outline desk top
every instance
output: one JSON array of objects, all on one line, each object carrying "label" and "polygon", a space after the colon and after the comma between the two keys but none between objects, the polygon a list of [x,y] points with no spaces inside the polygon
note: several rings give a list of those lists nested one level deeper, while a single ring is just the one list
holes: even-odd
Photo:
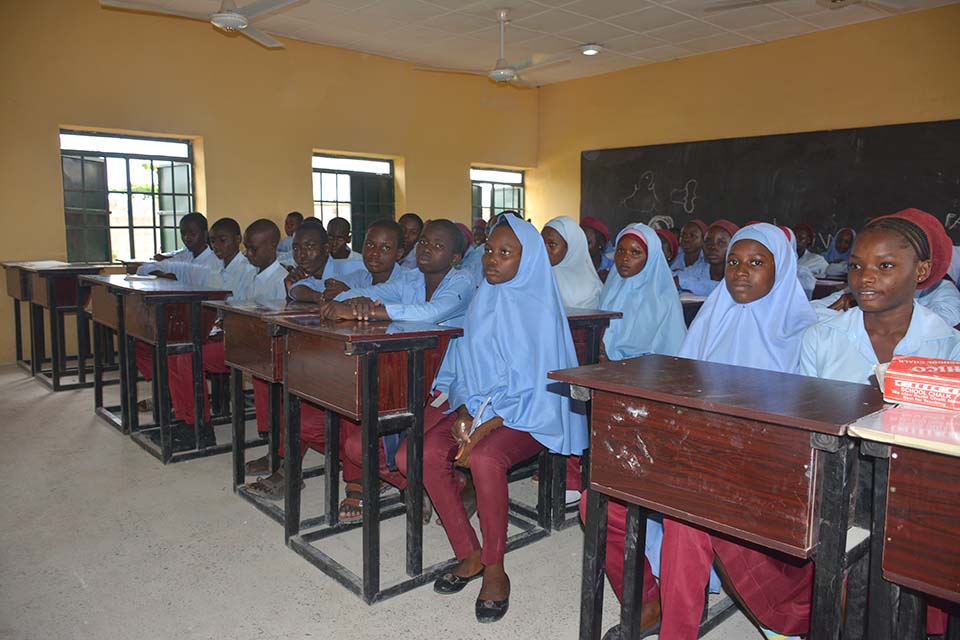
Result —
[{"label": "desk top", "polygon": [[429,323],[400,321],[378,322],[344,321],[325,320],[317,316],[309,315],[281,315],[271,319],[273,323],[294,331],[333,338],[347,342],[368,342],[389,339],[408,339],[446,335],[452,337],[462,335],[463,329],[456,327],[449,327]]},{"label": "desk top", "polygon": [[659,355],[649,355],[631,359],[551,372],[547,377],[584,387],[683,406],[690,408],[835,435],[844,435],[848,424],[883,407],[882,393],[872,386]]},{"label": "desk top", "polygon": [[566,308],[567,317],[569,321],[600,320],[607,320],[611,319],[622,318],[622,312],[614,311],[609,311],[597,309],[575,308]]},{"label": "desk top", "polygon": [[956,457],[960,457],[960,412],[954,412],[906,406],[897,406],[889,405],[883,409],[862,418],[849,425],[848,431],[858,438]]},{"label": "desk top", "polygon": [[263,302],[229,302],[224,300],[204,301],[204,306],[210,307],[226,313],[234,313],[247,316],[258,317],[269,317],[287,315],[305,315],[319,312],[319,305],[313,303],[299,302],[288,302],[283,300]]},{"label": "desk top", "polygon": [[69,275],[74,274],[97,273],[109,265],[105,264],[85,263],[70,263],[54,260],[42,260],[40,261],[16,261],[0,263],[6,268],[17,268],[24,271],[33,272],[41,274],[50,273]]},{"label": "desk top", "polygon": [[230,291],[217,289],[201,288],[174,280],[164,278],[128,280],[126,275],[119,274],[111,275],[87,275],[81,276],[81,280],[95,284],[104,285],[118,292],[133,294],[139,294],[147,297],[169,295],[186,295],[209,296],[225,294],[230,295]]}]

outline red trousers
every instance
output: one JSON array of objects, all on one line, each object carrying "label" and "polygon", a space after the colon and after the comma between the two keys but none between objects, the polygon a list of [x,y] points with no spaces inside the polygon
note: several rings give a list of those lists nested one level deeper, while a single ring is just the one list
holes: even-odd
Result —
[{"label": "red trousers", "polygon": [[[482,548],[481,561],[484,565],[502,564],[507,534],[508,494],[507,472],[513,466],[538,454],[544,448],[530,434],[504,426],[493,431],[476,445],[471,453],[470,468],[475,488],[483,543],[482,547],[468,519],[460,494],[465,484],[465,475],[454,468],[453,461],[459,446],[450,430],[456,414],[442,415],[442,411],[428,405],[425,415],[423,470],[424,485],[440,518],[457,559],[462,560]],[[406,471],[406,448],[402,444],[396,459],[402,472]]]},{"label": "red trousers", "polygon": [[[736,543],[664,517],[664,536],[661,557],[661,637],[681,640],[696,640],[703,610],[705,591],[715,554],[741,599],[763,626],[783,634],[794,635],[805,634],[809,631],[814,563],[788,559]],[[928,634],[945,633],[947,618],[946,613],[928,606]]]},{"label": "red trousers", "polygon": [[[300,428],[301,458],[310,448],[322,454],[325,450],[325,411],[303,400],[300,404]],[[253,384],[257,429],[260,436],[265,436],[270,430],[269,400],[270,386],[265,380],[254,377]],[[283,411],[281,406],[279,427],[281,436],[278,452],[281,458],[284,454],[283,425]],[[340,422],[343,430],[344,420]]]},{"label": "red trousers", "polygon": [[135,352],[135,362],[138,370],[143,377],[147,380],[152,380],[153,368],[153,362],[152,357],[153,349],[149,344],[137,338],[134,342]]},{"label": "red trousers", "polygon": [[[615,592],[618,599],[622,600],[624,567],[624,550],[625,542],[627,509],[623,504],[610,500],[608,504],[608,515],[605,569],[608,578]],[[655,601],[660,599],[660,591],[649,562],[644,555],[643,593],[642,598],[643,603]],[[587,493],[585,491],[580,502],[580,510],[581,520],[586,521],[586,515]]]},{"label": "red trousers", "polygon": [[566,489],[571,490],[582,491],[581,460],[580,456],[574,456],[572,455],[567,457],[566,474]]}]

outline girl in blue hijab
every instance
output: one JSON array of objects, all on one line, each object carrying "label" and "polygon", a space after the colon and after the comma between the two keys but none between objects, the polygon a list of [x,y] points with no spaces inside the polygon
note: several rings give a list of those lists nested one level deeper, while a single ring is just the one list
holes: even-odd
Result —
[{"label": "girl in blue hijab", "polygon": [[857,233],[854,229],[847,227],[839,230],[834,236],[824,256],[828,264],[826,275],[831,276],[845,275],[850,253]]},{"label": "girl in blue hijab", "polygon": [[655,231],[646,225],[638,223],[625,227],[616,238],[615,268],[611,269],[600,296],[600,309],[623,312],[623,318],[612,320],[603,337],[604,350],[609,360],[620,360],[651,353],[675,355],[686,335],[686,330],[682,307],[670,267],[663,253],[661,242]]},{"label": "girl in blue hijab", "polygon": [[[502,215],[487,239],[483,261],[483,279],[465,315],[463,337],[456,341],[455,366],[447,366],[444,380],[449,396],[450,418],[424,435],[424,483],[460,564],[434,582],[434,591],[444,594],[459,593],[472,578],[484,577],[475,611],[478,622],[491,622],[501,619],[508,609],[510,585],[503,563],[508,518],[507,470],[517,463],[535,456],[544,448],[563,455],[580,454],[588,444],[585,414],[574,412],[564,386],[547,381],[548,371],[577,366],[577,359],[565,312],[541,235],[531,224],[511,215]],[[475,488],[483,542],[482,547],[470,523],[460,495],[465,477],[453,467],[469,465]]]},{"label": "girl in blue hijab", "polygon": [[[725,285],[714,290],[691,326],[680,352],[681,357],[788,373],[799,373],[802,333],[818,320],[797,279],[796,254],[782,230],[766,222],[743,227],[730,239],[725,274]],[[663,615],[661,629],[662,636],[683,640],[696,638],[703,609],[704,591],[715,555],[719,558],[739,595],[758,620],[782,633],[799,633],[796,629],[781,627],[780,622],[791,618],[786,608],[807,605],[811,596],[808,576],[813,564],[798,565],[778,560],[763,552],[712,536],[707,532],[665,518],[661,563],[661,600]],[[784,637],[765,629],[761,629],[767,637]]]}]

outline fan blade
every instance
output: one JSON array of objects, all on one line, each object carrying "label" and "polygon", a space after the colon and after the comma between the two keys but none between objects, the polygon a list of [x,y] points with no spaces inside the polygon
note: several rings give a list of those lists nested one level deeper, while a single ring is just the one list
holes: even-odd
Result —
[{"label": "fan blade", "polygon": [[250,38],[256,42],[267,48],[283,48],[283,44],[262,30],[250,26],[240,31],[240,33]]},{"label": "fan blade", "polygon": [[423,67],[419,66],[412,69],[415,71],[451,74],[477,76],[487,76],[488,72],[486,71],[479,71],[460,69],[433,67]]},{"label": "fan blade", "polygon": [[568,56],[564,55],[562,56],[550,56],[540,57],[536,56],[511,67],[515,70],[522,70],[529,71],[563,63],[569,63],[572,59]]},{"label": "fan blade", "polygon": [[704,13],[721,11],[725,11],[762,5],[771,4],[786,0],[744,0],[742,1],[738,1],[722,3],[718,3],[711,6],[708,6],[703,9]]},{"label": "fan blade", "polygon": [[206,14],[174,10],[156,6],[135,2],[130,2],[123,0],[100,0],[101,7],[115,9],[162,14],[183,17],[192,19],[208,21],[210,17]]},{"label": "fan blade", "polygon": [[273,12],[285,7],[303,1],[301,0],[255,0],[255,1],[235,10],[235,12],[251,19]]}]

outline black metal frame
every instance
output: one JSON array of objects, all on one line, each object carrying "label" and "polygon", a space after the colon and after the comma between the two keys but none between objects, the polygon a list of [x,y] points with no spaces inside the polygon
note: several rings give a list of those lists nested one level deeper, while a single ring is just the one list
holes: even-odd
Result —
[{"label": "black metal frame", "polygon": [[525,184],[525,171],[514,169],[508,169],[488,167],[471,167],[471,169],[501,171],[521,174],[521,182],[518,184],[508,183],[485,180],[475,180],[471,178],[471,187],[486,184],[493,186],[492,195],[496,193],[496,187],[508,187],[514,189],[519,187],[520,205],[517,207],[509,207],[505,206],[497,207],[493,200],[491,200],[490,215],[484,215],[484,209],[488,209],[481,204],[479,207],[471,205],[472,218],[482,218],[486,220],[492,215],[504,211],[517,211],[521,218],[525,218],[526,191]]},{"label": "black metal frame", "polygon": [[[55,392],[92,387],[94,381],[87,381],[87,374],[93,372],[93,366],[86,363],[90,355],[90,328],[85,310],[81,304],[81,285],[77,274],[63,274],[53,270],[48,272],[38,271],[37,275],[48,280],[47,307],[50,318],[50,340],[51,354],[48,360],[46,356],[46,344],[44,307],[31,300],[30,305],[31,328],[30,326],[31,346],[30,373],[37,379]],[[58,305],[56,301],[56,288],[54,283],[57,278],[72,278],[76,281],[78,305]],[[77,356],[69,356],[66,352],[65,322],[68,314],[74,314],[77,330]],[[75,375],[79,378],[77,383],[62,383],[62,377]],[[72,361],[76,364],[72,368],[67,364]],[[49,369],[43,367],[48,361],[50,365]],[[18,304],[15,308],[19,319]]]},{"label": "black metal frame", "polygon": [[[300,453],[300,398],[290,391],[287,362],[290,353],[285,340],[284,355],[285,463],[285,539],[289,547],[316,567],[370,604],[401,594],[433,581],[457,563],[454,558],[423,568],[422,512],[424,488],[422,482],[423,447],[424,351],[438,345],[438,337],[432,336],[415,338],[387,338],[373,342],[347,343],[345,355],[361,357],[362,443],[363,458],[362,473],[364,516],[361,523],[339,524],[337,512],[339,503],[339,418],[328,409],[326,428],[326,495],[327,513],[312,531],[301,531],[300,492],[302,465]],[[404,504],[381,504],[379,498],[379,436],[406,430],[407,480]],[[407,410],[387,416],[379,416],[378,362],[380,353],[407,351]],[[380,521],[406,513],[406,570],[409,578],[381,589],[380,572]],[[363,568],[359,576],[316,547],[313,543],[362,526]],[[510,520],[524,530],[507,539],[506,551],[517,549],[549,535],[546,525],[549,515],[543,508],[540,524],[511,513]]]}]

